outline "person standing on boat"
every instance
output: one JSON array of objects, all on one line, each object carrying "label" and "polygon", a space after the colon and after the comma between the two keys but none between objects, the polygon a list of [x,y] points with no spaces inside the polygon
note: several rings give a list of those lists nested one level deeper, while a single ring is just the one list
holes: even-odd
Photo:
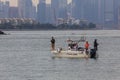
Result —
[{"label": "person standing on boat", "polygon": [[98,49],[98,45],[100,44],[97,43],[97,39],[95,39],[94,42],[94,48],[97,52]]},{"label": "person standing on boat", "polygon": [[51,46],[52,50],[55,50],[55,41],[54,37],[52,37],[51,42]]},{"label": "person standing on boat", "polygon": [[86,41],[85,46],[86,51],[88,51],[89,47],[89,45],[88,41]]}]

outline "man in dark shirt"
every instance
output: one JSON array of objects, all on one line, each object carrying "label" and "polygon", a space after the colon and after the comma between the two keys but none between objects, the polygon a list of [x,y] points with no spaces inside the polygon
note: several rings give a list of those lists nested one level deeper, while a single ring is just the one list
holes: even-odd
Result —
[{"label": "man in dark shirt", "polygon": [[55,50],[55,41],[54,37],[52,37],[51,42],[51,46],[52,50]]},{"label": "man in dark shirt", "polygon": [[98,49],[98,45],[100,44],[97,43],[97,39],[95,39],[94,42],[94,48],[97,52]]}]

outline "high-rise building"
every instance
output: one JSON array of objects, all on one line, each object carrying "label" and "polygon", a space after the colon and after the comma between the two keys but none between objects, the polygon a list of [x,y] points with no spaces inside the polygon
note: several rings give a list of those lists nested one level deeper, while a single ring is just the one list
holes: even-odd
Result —
[{"label": "high-rise building", "polygon": [[53,11],[55,11],[56,17],[59,18],[65,18],[66,17],[67,9],[67,0],[51,0],[51,6]]},{"label": "high-rise building", "polygon": [[51,13],[52,17],[52,23],[57,24],[57,19],[59,15],[59,1],[57,0],[51,0],[51,11],[52,15]]},{"label": "high-rise building", "polygon": [[36,6],[33,6],[33,9],[32,12],[33,10],[32,19],[36,20],[37,16]]},{"label": "high-rise building", "polygon": [[99,23],[108,24],[118,24],[118,19],[119,13],[118,15],[119,11],[119,5],[120,1],[118,0],[98,0],[99,5],[98,3],[99,6],[98,7],[98,11]]},{"label": "high-rise building", "polygon": [[98,0],[98,23],[100,24],[104,24],[104,20],[105,14],[104,16],[105,7],[104,9],[105,4],[104,0]]},{"label": "high-rise building", "polygon": [[46,0],[40,0],[38,5],[37,8],[37,20],[41,23],[46,23]]},{"label": "high-rise building", "polygon": [[119,24],[119,12],[120,4],[120,0],[114,0],[114,22],[115,24]]},{"label": "high-rise building", "polygon": [[25,18],[25,0],[18,0],[18,4],[19,16],[21,18]]},{"label": "high-rise building", "polygon": [[33,10],[33,7],[32,0],[18,0],[18,4],[19,16],[21,18],[33,18],[33,12],[34,14]]},{"label": "high-rise building", "polygon": [[97,23],[98,21],[98,0],[83,0],[85,1],[84,4],[82,11],[83,9],[83,19],[86,19],[91,22]]},{"label": "high-rise building", "polygon": [[58,18],[63,18],[63,19],[67,18],[67,0],[51,0],[51,7],[52,9],[51,10],[53,14],[52,17],[53,15],[53,20],[55,23]]},{"label": "high-rise building", "polygon": [[73,13],[72,11],[73,14],[72,14],[75,19],[85,19],[91,22],[97,22],[98,20],[98,0],[72,0],[73,11],[72,9]]},{"label": "high-rise building", "polygon": [[50,4],[46,4],[46,23],[53,23],[52,18],[52,14],[51,5]]},{"label": "high-rise building", "polygon": [[72,0],[73,12],[73,14],[72,14],[75,19],[79,19],[83,18],[84,13],[83,8],[84,10],[84,2],[86,1],[82,0]]},{"label": "high-rise building", "polygon": [[117,21],[119,26],[120,24],[120,0],[117,0],[118,2],[117,1],[118,5],[118,16],[117,19],[118,17]]},{"label": "high-rise building", "polygon": [[65,18],[63,19],[67,18],[67,0],[59,0],[59,17],[61,18]]},{"label": "high-rise building", "polygon": [[104,3],[105,3],[104,10],[104,18],[105,24],[109,23],[107,24],[112,23],[114,22],[114,16],[115,18],[114,13],[114,1],[116,0],[105,0]]},{"label": "high-rise building", "polygon": [[9,7],[10,7],[9,5],[9,1],[5,1],[5,2],[0,1],[0,18],[8,18],[9,16],[8,12],[9,14]]},{"label": "high-rise building", "polygon": [[19,16],[18,11],[18,7],[10,7],[9,12],[9,18],[18,18]]}]

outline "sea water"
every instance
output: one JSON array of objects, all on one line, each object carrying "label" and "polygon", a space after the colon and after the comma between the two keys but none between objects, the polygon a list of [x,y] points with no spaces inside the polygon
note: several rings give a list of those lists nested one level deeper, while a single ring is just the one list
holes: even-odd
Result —
[{"label": "sea water", "polygon": [[[91,31],[87,30],[81,31],[83,30],[77,31],[4,31],[10,35],[0,35],[0,80],[120,80],[120,31],[118,30],[98,30],[94,31],[90,30]],[[90,48],[92,48],[94,39],[98,39],[99,46],[98,48],[98,52],[99,56],[98,59],[79,59],[59,58],[52,58],[52,54],[50,51],[50,40],[52,36],[54,36],[56,41],[56,47],[62,47],[67,48],[66,40],[69,38],[75,40],[79,40],[81,36],[85,36],[87,40],[90,44]]]}]

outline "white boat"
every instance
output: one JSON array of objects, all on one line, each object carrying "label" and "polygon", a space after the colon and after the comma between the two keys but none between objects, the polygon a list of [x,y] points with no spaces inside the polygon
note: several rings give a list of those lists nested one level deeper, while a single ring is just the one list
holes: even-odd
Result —
[{"label": "white boat", "polygon": [[[74,40],[74,41],[70,39],[68,41],[67,39],[68,45],[69,48],[67,49],[59,48],[51,51],[52,54],[53,52],[53,57],[58,57],[63,58],[61,57],[68,58],[95,58],[96,56],[96,51],[93,49],[89,49],[87,52],[83,47],[79,46],[78,42],[79,43],[82,44],[79,42],[85,42],[85,41],[83,38],[79,40]],[[77,48],[76,46],[77,44]],[[74,47],[75,47],[75,48],[74,49]]]},{"label": "white boat", "polygon": [[86,51],[82,51],[68,50],[60,50],[62,51],[57,50],[54,50],[50,52],[54,54],[53,55],[54,57],[58,57],[63,58],[61,57],[66,58],[89,58],[90,57],[89,53],[86,53]]}]

